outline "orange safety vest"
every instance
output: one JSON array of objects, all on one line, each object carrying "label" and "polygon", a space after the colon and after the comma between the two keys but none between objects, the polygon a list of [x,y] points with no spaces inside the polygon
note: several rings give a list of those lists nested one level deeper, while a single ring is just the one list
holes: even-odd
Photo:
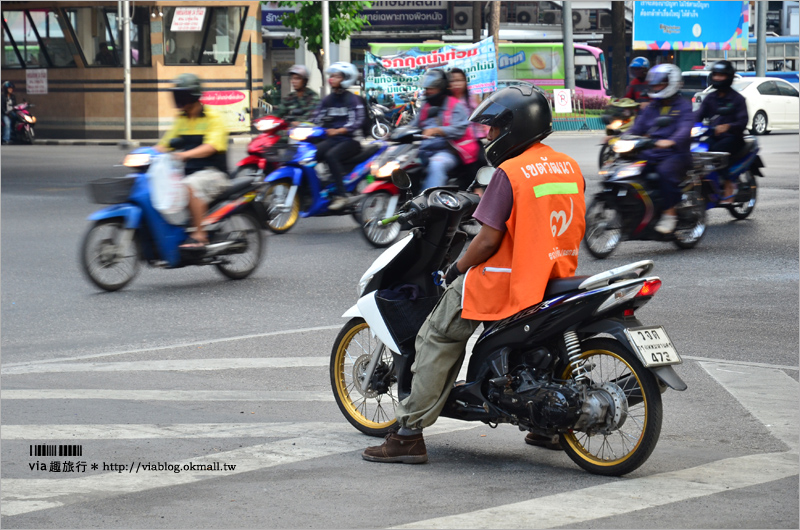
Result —
[{"label": "orange safety vest", "polygon": [[506,232],[498,250],[485,262],[468,270],[465,276],[462,303],[462,317],[471,320],[494,321],[506,318],[542,301],[548,279],[573,276],[577,267],[578,251],[585,229],[585,183],[580,169],[575,160],[545,145],[536,143],[520,155],[505,162],[499,166],[508,176],[513,192],[513,204],[510,216],[506,223]]}]

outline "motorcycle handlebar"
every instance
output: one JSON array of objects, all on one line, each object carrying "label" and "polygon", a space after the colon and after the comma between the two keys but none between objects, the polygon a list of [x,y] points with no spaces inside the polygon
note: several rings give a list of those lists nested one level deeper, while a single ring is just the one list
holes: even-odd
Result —
[{"label": "motorcycle handlebar", "polygon": [[381,220],[380,223],[383,226],[390,224],[394,222],[406,222],[411,220],[415,218],[420,214],[419,210],[412,210],[412,211],[405,213],[398,214],[388,218]]}]

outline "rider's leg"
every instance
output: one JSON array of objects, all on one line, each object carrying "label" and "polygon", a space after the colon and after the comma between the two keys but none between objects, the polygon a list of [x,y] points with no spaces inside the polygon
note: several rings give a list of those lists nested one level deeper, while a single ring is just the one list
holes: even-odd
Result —
[{"label": "rider's leg", "polygon": [[[726,136],[718,139],[714,137],[709,143],[709,151],[721,152],[725,152],[732,155],[740,151],[744,145],[744,138],[737,136]],[[718,173],[723,183],[723,197],[727,198],[732,196],[736,191],[735,187],[729,172],[729,166],[734,161],[729,158],[728,165],[719,170]],[[723,203],[728,203],[732,202],[732,197],[720,202]]]},{"label": "rider's leg", "polygon": [[201,223],[208,210],[208,206],[212,200],[221,194],[229,184],[229,180],[225,174],[215,168],[207,168],[196,172],[184,178],[184,182],[187,187],[189,196],[188,208],[191,216],[192,225],[195,229],[192,238],[203,245],[208,243],[208,237]]},{"label": "rider's leg", "polygon": [[343,137],[334,141],[332,146],[328,149],[325,158],[331,174],[336,186],[337,194],[341,196],[346,195],[346,190],[343,183],[345,168],[342,161],[355,156],[360,152],[361,147],[359,142],[351,138]]},{"label": "rider's leg", "polygon": [[12,123],[11,117],[7,115],[3,115],[3,119],[2,142],[7,144],[10,140],[10,138]]},{"label": "rider's leg", "polygon": [[688,167],[687,162],[687,157],[682,154],[667,157],[655,166],[656,172],[660,175],[659,186],[661,197],[661,205],[662,213],[661,218],[658,223],[654,228],[658,232],[666,234],[671,233],[675,228],[677,224],[677,218],[675,206],[680,200],[682,194],[678,184],[685,174]]},{"label": "rider's leg", "polygon": [[424,188],[438,187],[446,185],[447,181],[447,173],[458,164],[458,156],[448,151],[439,151],[431,156],[428,163],[427,174],[424,184]]}]

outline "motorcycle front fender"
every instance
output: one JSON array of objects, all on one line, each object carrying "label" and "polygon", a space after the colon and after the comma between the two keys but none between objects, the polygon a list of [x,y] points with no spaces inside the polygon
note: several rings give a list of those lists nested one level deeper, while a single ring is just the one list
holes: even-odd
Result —
[{"label": "motorcycle front fender", "polygon": [[389,331],[385,321],[377,305],[376,296],[376,291],[372,291],[358,300],[357,304],[344,313],[342,317],[349,318],[360,317],[364,319],[369,326],[371,333],[375,336],[389,349],[393,352],[397,353],[401,352],[392,335]]},{"label": "motorcycle front fender", "polygon": [[362,194],[364,195],[380,191],[386,191],[394,195],[399,195],[399,190],[391,181],[383,180],[379,180],[370,184],[362,190]]},{"label": "motorcycle front fender", "polygon": [[302,184],[303,172],[301,168],[290,166],[282,166],[265,177],[265,182],[269,183],[274,182],[279,180],[290,179],[292,180],[293,185],[298,186]]},{"label": "motorcycle front fender", "polygon": [[117,204],[102,209],[95,212],[88,217],[88,220],[93,221],[116,218],[123,218],[125,221],[125,229],[138,229],[141,223],[142,211],[140,207],[130,204]]}]

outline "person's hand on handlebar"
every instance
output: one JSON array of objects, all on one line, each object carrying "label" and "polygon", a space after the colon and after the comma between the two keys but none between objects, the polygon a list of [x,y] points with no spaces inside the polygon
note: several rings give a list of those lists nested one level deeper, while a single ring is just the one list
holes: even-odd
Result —
[{"label": "person's hand on handlebar", "polygon": [[422,132],[423,136],[427,137],[444,136],[445,136],[445,134],[443,130],[439,128],[427,128],[429,129],[424,129]]},{"label": "person's hand on handlebar", "polygon": [[329,136],[334,136],[341,135],[347,133],[347,129],[345,128],[338,128],[334,129],[327,129],[325,133]]},{"label": "person's hand on handlebar", "polygon": [[674,141],[666,139],[660,139],[655,142],[655,146],[658,148],[665,149],[670,148],[676,145]]}]

